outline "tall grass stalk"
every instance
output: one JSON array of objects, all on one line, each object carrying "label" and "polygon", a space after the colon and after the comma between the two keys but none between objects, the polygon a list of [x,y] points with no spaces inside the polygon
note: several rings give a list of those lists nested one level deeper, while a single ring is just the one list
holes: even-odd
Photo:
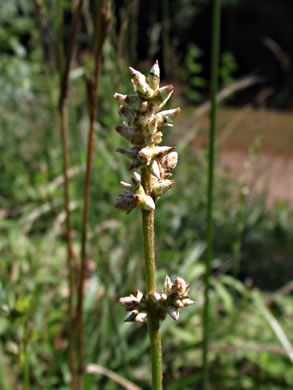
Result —
[{"label": "tall grass stalk", "polygon": [[208,164],[207,206],[207,246],[206,259],[205,282],[203,317],[203,390],[207,390],[209,385],[208,353],[209,343],[209,299],[210,283],[211,267],[212,251],[213,231],[212,227],[213,209],[214,172],[215,149],[216,118],[218,81],[219,65],[220,28],[220,22],[221,0],[213,0],[213,7],[212,30],[211,74],[211,102],[210,125],[210,136]]},{"label": "tall grass stalk", "polygon": [[63,8],[61,0],[57,0],[57,18],[58,22],[57,27],[57,54],[60,77],[60,98],[59,102],[60,120],[60,128],[63,157],[64,194],[64,200],[66,216],[66,231],[67,253],[67,267],[68,289],[69,290],[68,297],[69,344],[69,361],[72,383],[72,390],[77,390],[77,385],[74,358],[74,325],[75,315],[73,306],[74,290],[74,255],[72,241],[72,229],[70,203],[69,176],[68,171],[69,167],[68,134],[68,107],[67,103],[69,90],[69,76],[80,20],[83,0],[79,0],[74,12],[71,25],[71,32],[68,50],[66,54],[65,65],[63,70],[63,54],[64,50],[63,45]]},{"label": "tall grass stalk", "polygon": [[98,6],[96,22],[95,45],[95,66],[93,75],[91,77],[87,77],[88,105],[89,115],[89,128],[87,152],[87,157],[86,172],[84,188],[82,227],[81,250],[81,256],[79,274],[77,314],[78,348],[78,381],[79,389],[83,389],[84,357],[83,318],[84,288],[86,269],[86,254],[87,232],[90,198],[90,184],[94,150],[94,131],[98,105],[98,97],[97,93],[99,85],[99,79],[103,46],[109,30],[111,20],[110,1],[104,0],[100,0]]}]

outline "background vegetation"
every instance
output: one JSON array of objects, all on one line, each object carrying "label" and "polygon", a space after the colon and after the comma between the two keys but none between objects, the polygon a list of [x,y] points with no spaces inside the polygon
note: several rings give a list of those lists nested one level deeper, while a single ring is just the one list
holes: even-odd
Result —
[{"label": "background vegetation", "polygon": [[[173,279],[177,274],[191,281],[191,295],[198,303],[182,314],[177,325],[170,318],[162,324],[165,386],[168,390],[201,388],[201,325],[205,240],[207,163],[205,148],[196,149],[196,129],[189,126],[198,105],[207,99],[209,84],[211,2],[206,0],[114,1],[112,29],[104,47],[99,93],[99,110],[96,123],[94,167],[92,177],[85,307],[85,358],[87,364],[95,363],[116,373],[144,389],[148,389],[150,366],[146,327],[123,324],[124,312],[118,298],[133,292],[133,286],[144,289],[140,219],[136,211],[126,217],[113,208],[114,200],[121,189],[118,181],[127,179],[127,164],[113,152],[122,142],[113,128],[119,121],[113,92],[130,92],[128,65],[147,71],[155,58],[159,58],[165,81],[176,86],[172,106],[181,105],[183,113],[169,134],[169,143],[178,145],[180,160],[175,176],[176,184],[160,203],[156,215],[156,231],[159,280],[162,284],[167,269]],[[62,151],[60,143],[58,105],[59,92],[55,2],[47,0],[12,0],[0,3],[0,173],[0,251],[0,389],[69,389],[67,299],[65,220],[63,200]],[[289,340],[293,338],[292,272],[293,238],[292,209],[287,202],[279,202],[268,210],[265,197],[254,192],[250,172],[258,153],[257,141],[252,144],[241,181],[232,179],[224,170],[217,171],[216,179],[214,225],[214,245],[210,348],[211,386],[212,390],[253,389],[285,390],[293,388],[292,349]],[[227,0],[223,2],[220,85],[224,88],[252,72],[263,79],[229,98],[225,104],[242,107],[247,104],[275,109],[291,109],[293,104],[292,53],[292,1]],[[96,2],[88,0],[85,4],[71,78],[69,118],[70,182],[74,250],[77,260],[80,250],[81,220],[88,123],[85,75],[91,71],[93,59],[91,52]],[[122,388],[114,381],[111,371],[97,375],[87,374],[87,388],[108,390]],[[65,1],[64,45],[68,44],[72,11],[71,1]]]}]

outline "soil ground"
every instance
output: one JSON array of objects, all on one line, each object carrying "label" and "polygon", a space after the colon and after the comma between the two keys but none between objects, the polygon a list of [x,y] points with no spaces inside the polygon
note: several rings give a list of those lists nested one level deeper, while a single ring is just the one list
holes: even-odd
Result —
[{"label": "soil ground", "polygon": [[[293,113],[267,110],[257,110],[250,107],[245,107],[240,109],[220,108],[217,117],[217,144],[220,151],[216,169],[225,169],[235,178],[242,178],[250,169],[250,175],[253,179],[253,188],[258,193],[265,193],[267,206],[271,207],[278,201],[287,201],[293,207]],[[192,114],[180,122],[179,116],[177,122],[180,126],[187,128],[192,131],[193,126],[196,134],[193,140],[195,147],[199,148],[207,144],[207,137],[209,122],[208,116],[202,118],[197,129],[192,122]]]}]

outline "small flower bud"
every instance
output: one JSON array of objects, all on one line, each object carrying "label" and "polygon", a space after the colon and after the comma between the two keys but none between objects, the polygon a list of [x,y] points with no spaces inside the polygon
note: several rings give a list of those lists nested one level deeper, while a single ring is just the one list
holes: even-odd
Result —
[{"label": "small flower bud", "polygon": [[134,196],[138,204],[141,208],[146,210],[149,211],[155,210],[155,204],[152,198],[152,197],[149,196],[144,194],[138,194]]},{"label": "small flower bud", "polygon": [[176,307],[182,309],[184,308],[184,305],[180,299],[178,299],[174,301],[175,308]]},{"label": "small flower bud", "polygon": [[147,312],[143,311],[145,312],[140,312],[136,315],[135,320],[137,322],[144,322],[144,321],[147,317]]},{"label": "small flower bud", "polygon": [[136,95],[126,95],[125,99],[124,101],[132,108],[136,110],[138,110],[140,107],[142,103],[142,100]]},{"label": "small flower bud", "polygon": [[179,277],[177,277],[174,283],[173,290],[173,292],[177,294],[179,296],[183,296],[188,293],[189,288],[189,284],[183,279]]},{"label": "small flower bud", "polygon": [[153,302],[156,303],[160,301],[161,299],[161,295],[159,293],[152,291],[149,295]]},{"label": "small flower bud", "polygon": [[147,77],[147,81],[151,88],[156,89],[159,87],[160,79],[160,70],[158,60],[156,60],[156,61],[150,70],[149,74]]},{"label": "small flower bud", "polygon": [[160,144],[162,141],[162,137],[163,135],[161,131],[158,131],[150,137],[150,141],[154,143],[155,144]]},{"label": "small flower bud", "polygon": [[165,193],[174,185],[175,181],[173,180],[161,180],[159,181],[153,185],[152,190],[152,197],[153,195],[156,199],[157,198],[161,196]]},{"label": "small flower bud", "polygon": [[132,82],[134,89],[135,93],[137,91],[143,98],[148,99],[146,98],[151,98],[153,94],[153,90],[152,89],[146,81],[146,77],[143,74],[136,70],[131,67],[129,67],[130,71],[132,75]]},{"label": "small flower bud", "polygon": [[168,171],[173,171],[175,168],[177,164],[178,160],[178,156],[177,152],[171,152],[160,160],[160,164],[162,168],[167,170]]},{"label": "small flower bud", "polygon": [[153,135],[154,134],[156,133],[157,129],[157,119],[155,118],[149,122],[148,126],[148,130],[149,134]]},{"label": "small flower bud", "polygon": [[135,95],[124,95],[119,93],[115,93],[114,96],[114,97],[117,101],[121,103],[125,103],[130,107],[140,112],[143,112],[147,110],[148,104],[147,102],[143,102],[139,96]]},{"label": "small flower bud", "polygon": [[138,155],[140,159],[148,165],[150,164],[152,160],[159,159],[161,158],[175,149],[174,147],[162,146],[156,146],[150,147],[152,146],[147,146],[139,151]]},{"label": "small flower bud", "polygon": [[154,147],[151,147],[147,146],[139,151],[138,156],[142,162],[143,162],[147,165],[149,165],[151,162],[153,158],[154,152]]},{"label": "small flower bud", "polygon": [[133,148],[117,148],[116,151],[127,156],[128,157],[132,159],[136,157],[137,156],[140,149],[140,148],[135,147]]},{"label": "small flower bud", "polygon": [[[128,95],[124,95],[119,93],[115,93],[114,96],[115,99],[119,102],[125,102],[125,100],[127,96]],[[137,95],[132,95],[135,96]]]},{"label": "small flower bud", "polygon": [[138,289],[136,291],[136,298],[139,303],[143,298],[144,296],[142,292]]},{"label": "small flower bud", "polygon": [[130,191],[132,189],[132,185],[123,181],[120,181],[120,183],[126,190]]},{"label": "small flower bud", "polygon": [[179,108],[175,108],[177,109],[173,109],[162,111],[156,114],[156,116],[158,123],[158,127],[160,128],[166,126],[173,126],[172,124],[173,118],[182,110]]},{"label": "small flower bud", "polygon": [[160,179],[160,170],[158,162],[155,160],[154,160],[149,167],[149,169],[152,174],[153,175],[157,178]]},{"label": "small flower bud", "polygon": [[164,301],[165,301],[169,298],[168,297],[165,293],[161,293],[163,294],[159,294],[161,295],[161,299]]},{"label": "small flower bud", "polygon": [[[131,311],[131,312],[128,316],[125,321],[137,321],[141,322],[145,316],[146,315],[139,315],[144,312],[147,307],[147,302],[145,297],[142,292],[138,289],[137,288],[136,295],[136,296],[132,295],[125,297],[120,298],[120,303],[125,307],[127,311]],[[138,315],[138,320],[137,318]]]},{"label": "small flower bud", "polygon": [[127,126],[123,126],[119,125],[115,128],[118,133],[128,141],[135,145],[139,145],[143,143],[144,139],[143,135],[135,129]]},{"label": "small flower bud", "polygon": [[126,107],[122,105],[121,105],[119,109],[119,112],[120,116],[130,124],[134,123],[136,119],[137,113],[133,108]]},{"label": "small flower bud", "polygon": [[132,322],[136,321],[136,318],[139,313],[139,311],[138,310],[134,310],[130,312],[124,321],[125,322]]},{"label": "small flower bud", "polygon": [[177,308],[173,306],[168,306],[168,313],[173,319],[177,321],[179,318],[179,312]]},{"label": "small flower bud", "polygon": [[135,187],[140,186],[141,184],[141,177],[136,171],[135,173],[134,171],[133,176],[131,179],[132,182]]},{"label": "small flower bud", "polygon": [[164,87],[159,88],[156,92],[151,100],[152,103],[156,105],[159,105],[158,109],[161,109],[167,102],[173,93],[174,89],[173,84],[172,86],[171,84]]},{"label": "small flower bud", "polygon": [[137,203],[135,197],[133,193],[127,193],[123,194],[120,194],[116,200],[115,203],[115,208],[119,209],[128,213],[130,213],[137,205]]},{"label": "small flower bud", "polygon": [[127,311],[130,311],[136,308],[137,304],[137,299],[132,295],[129,296],[120,298],[120,303],[125,307]]},{"label": "small flower bud", "polygon": [[169,276],[167,275],[166,275],[164,283],[164,293],[168,295],[169,294],[172,292],[173,284]]},{"label": "small flower bud", "polygon": [[154,147],[155,151],[155,157],[156,159],[160,159],[164,156],[168,154],[174,150],[175,148],[176,147],[162,146],[156,146]]},{"label": "small flower bud", "polygon": [[182,298],[182,302],[184,306],[185,307],[195,304],[195,301],[192,300],[188,298],[184,298],[183,300]]}]

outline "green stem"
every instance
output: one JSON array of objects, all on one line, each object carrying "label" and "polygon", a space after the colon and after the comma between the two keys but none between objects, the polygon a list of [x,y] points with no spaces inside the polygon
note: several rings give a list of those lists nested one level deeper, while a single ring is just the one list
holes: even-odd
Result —
[{"label": "green stem", "polygon": [[218,86],[219,54],[220,30],[220,18],[221,0],[213,0],[213,22],[211,64],[211,102],[210,125],[209,163],[208,172],[207,201],[207,248],[206,261],[205,284],[203,318],[203,390],[207,390],[209,383],[208,357],[209,337],[209,299],[210,281],[211,269],[212,247],[213,231],[212,227],[213,207],[214,170],[215,150],[216,111],[217,105],[216,97]]},{"label": "green stem", "polygon": [[24,390],[30,390],[30,371],[29,358],[29,354],[27,346],[27,344],[24,344],[23,350],[24,356],[24,360],[23,364],[24,368]]},{"label": "green stem", "polygon": [[[156,269],[155,260],[154,237],[154,211],[150,211],[142,210],[142,224],[144,247],[145,269],[147,290],[147,294],[153,291],[156,291]],[[162,379],[162,353],[159,321],[156,317],[152,306],[151,305],[148,320],[148,326],[151,348],[152,370],[152,390],[163,390]],[[146,194],[150,194],[151,182],[151,173],[145,168],[141,169],[142,186],[144,187]],[[150,306],[152,302],[149,300]]]}]

